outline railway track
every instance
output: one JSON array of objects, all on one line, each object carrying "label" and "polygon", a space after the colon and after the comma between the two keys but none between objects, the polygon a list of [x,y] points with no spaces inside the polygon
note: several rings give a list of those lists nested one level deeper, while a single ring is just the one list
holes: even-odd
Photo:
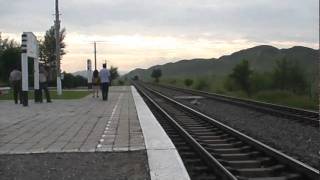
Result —
[{"label": "railway track", "polygon": [[319,116],[319,112],[302,109],[289,107],[281,105],[279,105],[263,102],[246,99],[237,98],[229,96],[201,91],[199,91],[164,85],[158,85],[152,84],[152,86],[157,86],[162,88],[185,93],[186,94],[200,96],[210,99],[216,100],[227,103],[233,104],[238,106],[250,108],[263,113],[267,113],[276,116],[283,117],[297,121],[304,124],[311,125],[315,127],[319,127],[320,123]]},{"label": "railway track", "polygon": [[315,179],[319,179],[319,171],[276,150],[221,123],[168,97],[158,92],[135,82],[135,85],[144,98],[159,121],[170,137],[177,148],[181,156],[192,179],[234,179],[270,180],[273,179],[278,180],[295,179],[300,180]]}]

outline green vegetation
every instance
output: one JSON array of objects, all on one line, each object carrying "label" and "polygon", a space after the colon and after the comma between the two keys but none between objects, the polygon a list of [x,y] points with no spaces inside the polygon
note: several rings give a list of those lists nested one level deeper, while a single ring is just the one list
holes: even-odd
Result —
[{"label": "green vegetation", "polygon": [[112,85],[113,80],[117,79],[119,77],[118,68],[116,67],[111,66],[110,69],[110,77],[111,79],[110,80]]},{"label": "green vegetation", "polygon": [[1,84],[0,85],[4,85],[9,83],[8,82],[9,75],[12,69],[16,66],[20,66],[20,60],[21,56],[20,53],[21,53],[20,49],[20,45],[13,40],[7,39],[1,39],[1,36],[0,39],[0,80]]},{"label": "green vegetation", "polygon": [[[55,53],[56,46],[55,30],[53,25],[50,29],[46,31],[43,41],[39,41],[39,61],[43,63],[45,66],[50,67],[54,71],[56,58]],[[62,60],[62,56],[66,54],[65,47],[66,49],[66,45],[64,41],[64,40],[66,36],[66,30],[64,27],[60,32],[60,57]]]},{"label": "green vegetation", "polygon": [[[0,79],[1,85],[8,85],[8,78],[10,73],[14,67],[21,68],[21,51],[20,44],[13,40],[7,38],[2,40],[0,36]],[[55,84],[55,55],[55,44],[54,27],[51,27],[46,33],[43,41],[39,41],[39,59],[40,63],[44,64],[49,70],[49,84]],[[60,47],[61,57],[66,54],[65,49],[66,45],[64,41],[66,34],[65,28],[63,28],[60,33]],[[31,86],[33,83],[33,61],[29,61],[29,74],[30,78],[29,82]]]},{"label": "green vegetation", "polygon": [[272,91],[262,91],[256,94],[253,98],[254,99],[261,101],[289,106],[294,107],[306,109],[312,109],[317,110],[318,108],[318,103],[319,105],[318,99],[313,98],[313,99],[305,95],[298,95],[292,92],[288,91],[279,90],[276,90]]},{"label": "green vegetation", "polygon": [[200,59],[182,60],[175,62],[154,66],[147,69],[136,69],[128,73],[127,75],[130,79],[136,75],[139,76],[139,80],[148,81],[152,79],[150,75],[155,68],[161,68],[163,76],[160,79],[167,78],[191,77],[206,76],[210,76],[214,73],[215,76],[225,77],[230,74],[235,66],[245,59],[250,63],[251,70],[260,73],[273,72],[277,60],[284,58],[292,62],[297,62],[306,72],[308,81],[311,81],[312,78],[316,78],[319,71],[318,68],[318,62],[319,54],[318,50],[300,46],[296,46],[288,49],[279,49],[271,46],[264,45],[258,46],[236,52],[229,55],[225,55],[218,58]]},{"label": "green vegetation", "polygon": [[250,68],[249,62],[247,60],[243,60],[242,62],[237,65],[233,68],[233,72],[228,77],[234,80],[232,82],[236,84],[240,89],[247,93],[248,96],[252,95],[251,94],[251,84],[250,77],[253,72]]},{"label": "green vegetation", "polygon": [[[57,92],[55,91],[50,91],[51,98],[54,99],[64,99],[68,100],[75,99],[80,99],[90,94],[90,92],[88,91],[64,91],[62,95],[61,96],[57,95]],[[8,93],[10,94],[0,95],[0,100],[12,100],[13,98],[12,92]],[[29,99],[34,99],[34,93],[33,91],[29,91],[29,95],[28,93]]]},{"label": "green vegetation", "polygon": [[157,68],[155,70],[154,68],[151,74],[151,77],[154,78],[156,83],[160,82],[159,81],[159,79],[162,75],[162,70]]},{"label": "green vegetation", "polygon": [[189,87],[193,84],[193,80],[192,79],[188,79],[188,78],[184,80],[184,83],[186,87]]},{"label": "green vegetation", "polygon": [[75,76],[73,74],[64,72],[63,75],[64,73],[64,79],[62,81],[63,88],[71,88],[87,86],[87,79],[79,75]]},{"label": "green vegetation", "polygon": [[160,82],[162,83],[185,88],[191,88],[197,90],[205,91],[237,97],[246,98],[294,107],[317,110],[319,102],[318,99],[318,95],[316,91],[312,91],[314,82],[308,82],[306,79],[306,72],[295,62],[291,62],[283,58],[284,59],[277,60],[273,70],[269,72],[260,73],[251,69],[249,61],[244,60],[234,67],[232,72],[226,76],[219,76],[210,75],[206,76],[184,77],[179,77],[165,78]]}]

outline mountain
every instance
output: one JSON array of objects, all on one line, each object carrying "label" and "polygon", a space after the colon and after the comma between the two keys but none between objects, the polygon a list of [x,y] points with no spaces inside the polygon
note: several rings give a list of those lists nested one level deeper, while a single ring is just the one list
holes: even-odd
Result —
[{"label": "mountain", "polygon": [[76,76],[78,75],[83,77],[86,78],[87,78],[87,71],[77,71],[70,74],[74,74],[72,75]]},{"label": "mountain", "polygon": [[248,60],[250,64],[252,69],[259,72],[265,72],[272,71],[275,66],[276,61],[285,57],[287,60],[296,62],[305,69],[308,74],[315,74],[318,70],[318,61],[319,55],[318,50],[300,46],[296,46],[288,49],[279,49],[275,47],[266,45],[262,45],[247,49],[241,50],[230,55],[226,55],[221,57],[217,59],[213,58],[209,59],[200,59],[182,60],[177,62],[160,65],[153,66],[147,69],[141,69],[139,68],[129,72],[126,76],[131,77],[137,75],[141,78],[145,79],[149,79],[151,73],[153,69],[158,68],[162,70],[163,77],[191,76],[207,75],[212,74],[222,76],[229,74],[232,71],[233,67],[244,59]]}]

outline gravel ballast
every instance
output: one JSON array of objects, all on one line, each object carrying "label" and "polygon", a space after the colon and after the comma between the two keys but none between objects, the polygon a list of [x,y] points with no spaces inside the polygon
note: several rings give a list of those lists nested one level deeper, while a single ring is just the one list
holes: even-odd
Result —
[{"label": "gravel ballast", "polygon": [[28,179],[33,180],[125,180],[129,179],[131,180],[150,179],[149,174],[147,156],[146,151],[134,151],[130,152],[100,152],[58,153],[24,154],[4,154],[0,155],[0,180],[24,180]]},{"label": "gravel ballast", "polygon": [[[197,105],[190,102],[193,100],[183,99],[175,99],[200,111],[229,126],[270,146],[280,151],[317,169],[319,168],[319,162],[320,158],[319,154],[320,144],[320,132],[318,128],[300,123],[289,119],[266,114],[244,107],[242,107],[227,103],[210,99],[205,98],[199,99]],[[152,86],[152,88],[158,90],[171,97],[191,95],[184,93],[178,92],[174,90],[165,89],[161,87]]]}]

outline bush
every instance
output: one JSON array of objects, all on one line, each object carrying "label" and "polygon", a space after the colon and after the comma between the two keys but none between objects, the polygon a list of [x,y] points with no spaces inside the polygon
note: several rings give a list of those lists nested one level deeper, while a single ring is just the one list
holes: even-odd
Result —
[{"label": "bush", "polygon": [[199,79],[196,84],[194,88],[197,90],[207,90],[207,92],[210,88],[210,84],[204,79]]},{"label": "bush", "polygon": [[173,84],[173,85],[177,83],[177,80],[175,79],[171,79],[170,81],[169,79],[169,84]]},{"label": "bush", "polygon": [[264,90],[267,90],[272,88],[272,74],[268,73],[261,73],[255,72],[251,75],[250,79],[251,83],[251,91],[254,93]]},{"label": "bush", "polygon": [[250,68],[250,65],[248,61],[246,60],[244,60],[242,61],[234,67],[232,73],[228,76],[233,79],[236,84],[241,88],[241,90],[245,91],[248,95],[249,97],[251,94],[251,86],[250,77],[253,72]]},{"label": "bush", "polygon": [[193,84],[193,80],[188,78],[184,80],[184,82],[185,86],[189,87]]},{"label": "bush", "polygon": [[123,86],[124,85],[124,81],[122,80],[118,80],[118,85]]},{"label": "bush", "polygon": [[304,69],[301,68],[298,63],[290,61],[286,60],[288,59],[282,58],[284,59],[279,60],[276,62],[276,66],[273,72],[273,81],[274,87],[283,90],[289,90],[295,93],[297,93],[301,94],[306,93],[306,90],[308,86]]},{"label": "bush", "polygon": [[228,77],[226,78],[225,79],[225,80],[223,84],[224,88],[228,91],[234,91],[238,89],[238,87],[235,82],[233,78]]},{"label": "bush", "polygon": [[152,78],[154,78],[156,83],[160,82],[159,81],[159,79],[162,75],[162,70],[160,69],[153,69],[151,75]]}]

